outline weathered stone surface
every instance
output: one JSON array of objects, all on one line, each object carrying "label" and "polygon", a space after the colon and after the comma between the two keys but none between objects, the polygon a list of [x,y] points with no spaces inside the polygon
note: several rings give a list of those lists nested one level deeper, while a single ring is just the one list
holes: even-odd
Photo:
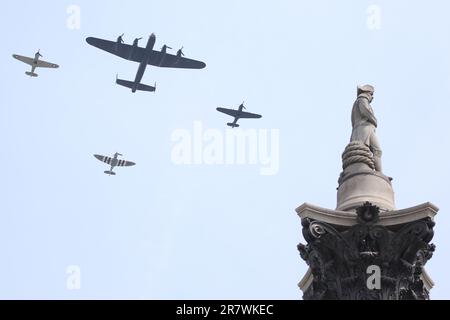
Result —
[{"label": "weathered stone surface", "polygon": [[345,175],[341,176],[341,182],[337,190],[337,205],[336,210],[345,211],[354,211],[366,201],[368,201],[378,206],[383,211],[390,211],[395,210],[394,192],[389,178],[383,174],[373,170],[365,170],[361,169],[352,171],[353,167],[358,167],[358,164],[353,164],[344,171]]},{"label": "weathered stone surface", "polygon": [[337,205],[336,210],[345,211],[354,211],[366,201],[368,201],[378,206],[383,211],[395,210],[394,193],[391,182],[392,178],[389,177],[380,172],[375,170],[375,162],[374,157],[369,147],[360,141],[352,141],[346,147],[342,155],[342,164],[343,170],[340,175],[338,182],[337,195]]},{"label": "weathered stone surface", "polygon": [[[428,299],[432,283],[423,268],[432,255],[435,247],[430,242],[433,237],[434,222],[430,216],[435,208],[429,205],[427,210],[425,205],[419,210],[411,210],[417,218],[417,211],[422,212],[422,218],[403,223],[379,224],[382,219],[379,208],[367,202],[358,208],[353,220],[354,224],[349,227],[342,224],[333,224],[316,220],[307,215],[305,206],[298,214],[302,217],[303,235],[308,244],[299,244],[298,248],[301,256],[311,268],[299,285],[304,292],[303,299],[391,299],[395,300],[404,299]],[[369,266],[378,266],[381,272],[379,289],[370,289],[367,284]],[[349,212],[344,212],[347,223]],[[336,214],[339,221],[341,213]]]},{"label": "weathered stone surface", "polygon": [[350,142],[359,142],[369,147],[370,150],[373,156],[374,169],[379,172],[382,172],[381,158],[382,152],[381,148],[376,135],[377,121],[370,103],[372,102],[374,93],[374,87],[370,85],[366,85],[357,87],[357,98],[353,105],[351,117],[352,125],[352,132]]},{"label": "weathered stone surface", "polygon": [[[352,111],[352,133],[351,138],[342,155],[342,171],[338,181],[336,210],[326,209],[306,203],[296,209],[301,219],[303,228],[302,233],[307,244],[298,244],[301,257],[308,263],[309,269],[299,284],[304,293],[303,299],[428,299],[433,283],[423,267],[431,257],[435,248],[430,242],[433,237],[434,217],[438,211],[437,207],[428,202],[414,207],[400,210],[396,210],[391,178],[382,173],[381,158],[382,152],[376,134],[377,120],[370,104],[373,98],[374,89],[371,85],[358,86],[356,99]],[[370,285],[369,278],[375,281],[375,286]]]},{"label": "weathered stone surface", "polygon": [[[295,210],[302,220],[308,218],[308,219],[320,221],[340,227],[349,227],[355,225],[357,222],[357,216],[356,212],[342,211],[324,208],[308,203],[304,203]],[[380,215],[378,224],[384,226],[394,226],[407,223],[426,218],[433,219],[439,210],[435,205],[429,202],[427,202],[416,206],[404,209],[386,212],[380,211]]]}]

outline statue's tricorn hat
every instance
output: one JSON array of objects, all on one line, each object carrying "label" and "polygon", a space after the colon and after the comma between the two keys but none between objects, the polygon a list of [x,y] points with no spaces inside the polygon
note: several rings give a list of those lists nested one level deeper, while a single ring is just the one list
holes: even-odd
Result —
[{"label": "statue's tricorn hat", "polygon": [[359,94],[365,92],[369,92],[373,94],[374,92],[374,87],[370,85],[365,85],[361,86],[357,86],[357,94]]}]

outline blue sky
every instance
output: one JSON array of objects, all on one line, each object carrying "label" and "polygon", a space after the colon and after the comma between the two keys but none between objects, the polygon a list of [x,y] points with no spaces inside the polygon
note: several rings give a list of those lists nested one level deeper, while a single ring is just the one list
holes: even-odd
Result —
[{"label": "blue sky", "polygon": [[[350,114],[357,84],[371,83],[376,89],[373,106],[379,122],[378,134],[383,150],[383,171],[392,178],[398,209],[430,201],[439,207],[434,241],[438,248],[426,269],[436,283],[430,297],[437,299],[449,299],[450,279],[447,275],[450,240],[448,233],[450,203],[448,195],[450,135],[448,131],[450,79],[450,5],[445,1],[229,1],[57,1],[10,1],[3,4],[0,25],[2,31],[0,105],[0,154],[3,178],[0,191],[0,298],[23,298],[278,299],[299,299],[302,295],[296,285],[307,269],[295,247],[302,240],[300,220],[293,210],[306,201],[329,209],[336,206],[336,184],[341,168],[340,157],[351,133]],[[171,158],[174,130],[192,131],[197,120],[206,128],[224,132],[229,118],[216,112],[216,106],[237,107],[243,100],[250,111],[263,114],[260,120],[240,120],[242,128],[279,131],[279,171],[274,175],[261,175],[259,165],[176,165]],[[138,65],[98,50],[85,43],[86,36],[114,39],[123,32],[127,44],[137,37],[147,37],[153,32],[157,35],[156,49],[166,44],[176,49],[182,46],[187,57],[206,61],[205,70],[147,69],[142,83],[158,85],[156,93],[133,93],[114,84],[116,73],[123,79],[133,80]],[[38,69],[39,77],[31,79],[23,74],[29,67],[11,58],[12,53],[31,56],[40,48],[45,60],[61,65],[57,70]],[[133,168],[118,168],[115,178],[102,174],[107,168],[91,155],[97,153],[109,155],[117,151],[138,164]],[[75,264],[81,272],[81,289],[68,291],[66,267]],[[80,28],[73,30],[67,27],[69,5],[80,7]],[[367,8],[375,4],[380,10],[380,29],[369,29]]]}]

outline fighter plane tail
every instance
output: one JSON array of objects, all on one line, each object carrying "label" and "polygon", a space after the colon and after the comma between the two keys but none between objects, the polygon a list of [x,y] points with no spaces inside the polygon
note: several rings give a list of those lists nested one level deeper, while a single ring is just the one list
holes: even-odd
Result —
[{"label": "fighter plane tail", "polygon": [[239,124],[233,123],[227,123],[227,125],[233,128],[238,127],[239,127]]},{"label": "fighter plane tail", "polygon": [[116,79],[116,83],[122,86],[132,89],[133,92],[137,91],[135,90],[141,91],[145,91],[154,92],[156,89],[156,87],[147,85],[140,83],[139,82],[136,86],[135,82],[131,81],[124,80],[120,79]]},{"label": "fighter plane tail", "polygon": [[27,72],[29,71],[25,72],[25,74],[31,77],[38,77],[38,74],[33,72]]},{"label": "fighter plane tail", "polygon": [[116,173],[112,171],[104,171],[105,174],[112,175],[116,175]]}]

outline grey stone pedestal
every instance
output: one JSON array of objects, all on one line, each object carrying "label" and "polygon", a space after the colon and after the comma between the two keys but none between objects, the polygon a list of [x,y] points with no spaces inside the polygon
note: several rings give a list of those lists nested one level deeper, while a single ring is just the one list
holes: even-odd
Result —
[{"label": "grey stone pedestal", "polygon": [[337,190],[337,206],[336,210],[343,211],[353,211],[367,201],[379,207],[381,211],[388,211],[395,210],[394,192],[391,183],[391,178],[390,178],[379,172],[372,170],[363,164],[355,163],[346,168],[339,179],[339,186]]}]

